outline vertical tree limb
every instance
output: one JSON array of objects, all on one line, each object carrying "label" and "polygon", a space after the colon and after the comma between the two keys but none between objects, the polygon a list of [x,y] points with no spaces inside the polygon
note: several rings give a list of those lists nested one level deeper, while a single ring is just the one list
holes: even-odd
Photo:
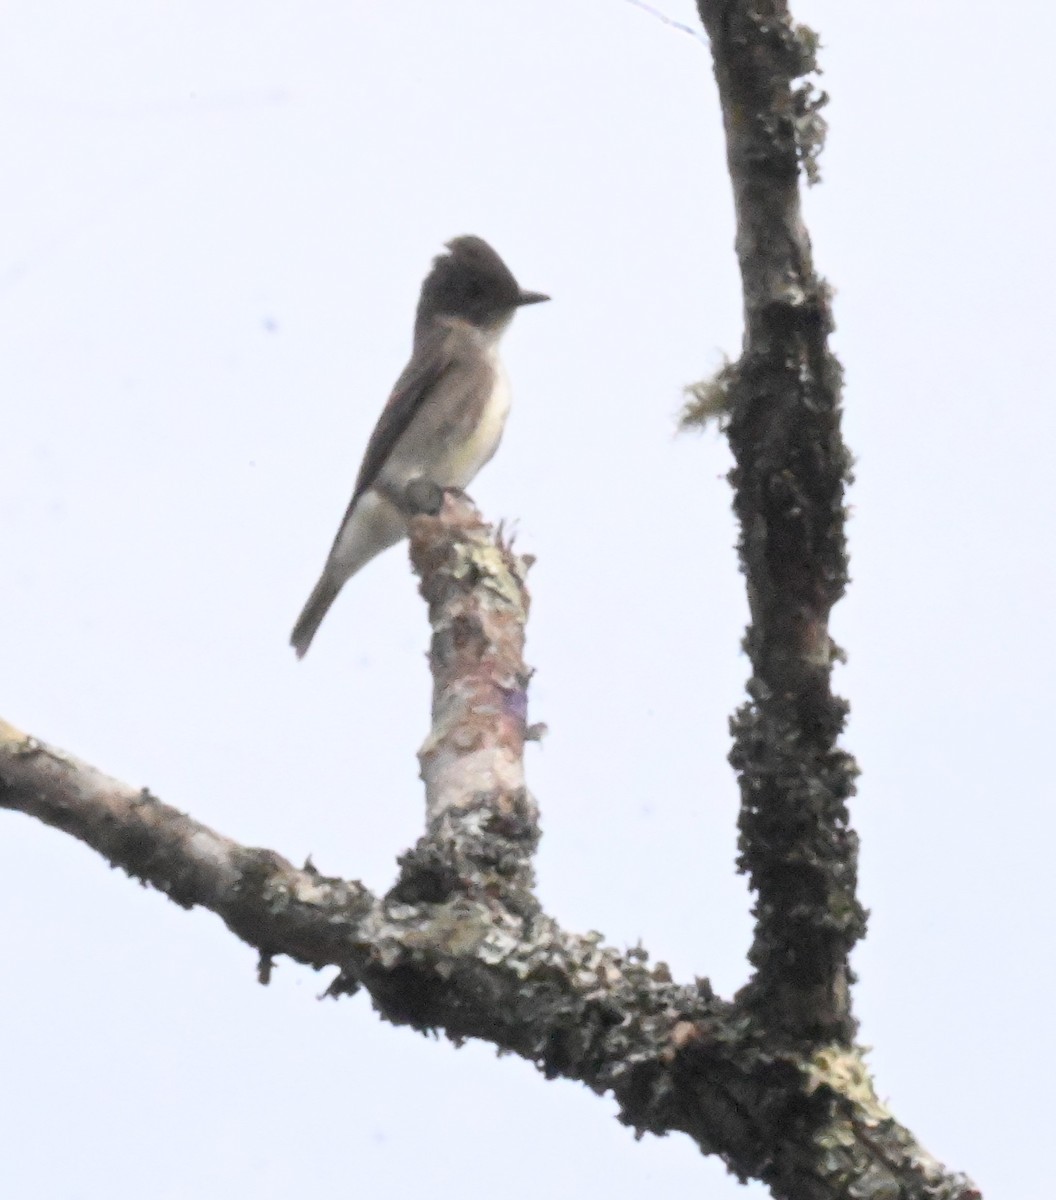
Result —
[{"label": "vertical tree limb", "polygon": [[837,746],[847,708],[829,687],[835,648],[828,634],[828,618],[847,581],[843,496],[850,458],[840,433],[840,370],[826,343],[832,324],[828,290],[815,271],[799,198],[800,163],[814,154],[817,100],[793,81],[814,69],[812,33],[793,27],[785,0],[698,0],[700,15],[710,38],[722,109],[737,221],[736,247],[743,284],[745,324],[743,354],[722,380],[729,409],[728,433],[736,464],[731,476],[751,613],[745,644],[752,666],[748,701],[734,717],[732,758],[742,793],[740,863],[756,894],[756,930],[750,958],[756,973],[741,998],[772,1031],[805,1040],[851,1042],[855,1029],[849,998],[849,952],[864,930],[864,913],[856,897],[857,840],[849,825],[846,802],[854,789],[855,761]]},{"label": "vertical tree limb", "polygon": [[523,755],[527,726],[529,670],[522,658],[529,597],[524,582],[527,566],[479,515],[468,498],[448,493],[437,516],[416,516],[411,527],[411,555],[428,607],[433,634],[430,655],[433,677],[432,727],[419,755],[426,796],[426,835],[401,861],[403,871],[395,892],[408,902],[441,901],[454,891],[500,899],[507,908],[526,914],[536,912],[531,859],[539,840],[539,812],[525,782]]}]

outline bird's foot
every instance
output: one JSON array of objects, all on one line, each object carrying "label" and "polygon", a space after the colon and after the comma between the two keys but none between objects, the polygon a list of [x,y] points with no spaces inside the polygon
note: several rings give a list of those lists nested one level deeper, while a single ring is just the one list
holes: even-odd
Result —
[{"label": "bird's foot", "polygon": [[445,489],[434,482],[424,478],[415,478],[406,486],[404,493],[404,503],[409,515],[437,515],[442,507]]}]

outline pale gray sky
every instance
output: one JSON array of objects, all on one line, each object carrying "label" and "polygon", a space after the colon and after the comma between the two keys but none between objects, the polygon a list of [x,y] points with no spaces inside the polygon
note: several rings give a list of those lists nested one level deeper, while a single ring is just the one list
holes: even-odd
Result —
[{"label": "pale gray sky", "polygon": [[[734,557],[725,447],[717,436],[673,437],[681,388],[738,350],[740,306],[719,118],[706,48],[620,0],[102,1],[7,3],[0,18],[0,359],[2,363],[0,713],[240,839],[384,888],[423,820],[415,753],[428,725],[427,625],[402,548],[373,563],[342,595],[303,664],[285,642],[343,511],[365,439],[407,352],[417,288],[431,258],[453,234],[481,233],[553,304],[521,314],[506,342],[515,406],[502,450],[472,490],[487,515],[517,520],[533,569],[532,716],[551,728],[527,766],[545,818],[538,866],[543,903],[568,926],[646,945],[681,977],[707,973],[727,993],[743,982],[750,931],[746,887],[733,872],[737,796],[727,754],[727,715],[742,696],[744,599]],[[856,955],[858,1011],[881,1093],[934,1152],[997,1196],[1042,1200],[1052,1189],[1040,1159],[1052,1128],[1052,743],[1054,454],[1051,51],[1056,11],[1039,0],[1011,0],[999,14],[948,0],[866,6],[811,0],[796,11],[821,32],[831,136],[808,212],[819,265],[837,287],[838,348],[848,372],[846,433],[858,458],[851,530],[854,584],[834,623],[851,659],[837,681],[854,706],[847,742],[865,770],[854,806],[871,934]],[[309,1191],[394,1198],[424,1185],[438,1198],[502,1192],[505,1198],[745,1193],[683,1138],[634,1140],[604,1100],[478,1045],[455,1050],[379,1023],[366,1000],[316,1003],[328,979],[283,962],[268,990],[255,984],[253,955],[208,914],[182,912],[57,833],[10,814],[0,819],[2,1194],[40,1200],[280,1200]],[[665,13],[692,22],[694,5],[667,0]]]}]

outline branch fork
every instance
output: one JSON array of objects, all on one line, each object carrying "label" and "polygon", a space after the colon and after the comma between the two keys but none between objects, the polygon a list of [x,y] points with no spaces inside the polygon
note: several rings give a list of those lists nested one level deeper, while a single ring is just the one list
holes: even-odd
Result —
[{"label": "branch fork", "polygon": [[418,757],[425,788],[425,830],[387,896],[234,842],[142,790],[130,787],[0,721],[0,805],[61,829],[184,907],[207,907],[259,953],[262,983],[277,955],[336,972],[329,995],[366,990],[383,1018],[460,1040],[477,1037],[618,1100],[620,1119],[640,1132],[684,1132],[742,1179],[757,1178],[786,1200],[978,1200],[979,1193],[965,1177],[947,1173],[879,1103],[854,1040],[848,957],[865,924],[856,893],[856,843],[846,809],[857,768],[838,742],[847,706],[832,693],[828,614],[847,583],[843,492],[850,461],[840,433],[840,376],[826,341],[832,325],[828,290],[815,274],[799,204],[805,94],[793,82],[810,69],[816,40],[792,26],[784,0],[699,0],[723,107],[745,302],[745,339],[741,357],[698,397],[706,417],[720,406],[737,463],[731,475],[750,605],[748,701],[734,717],[732,759],[742,790],[740,861],[756,894],[753,976],[733,1001],[717,998],[706,980],[678,983],[640,947],[621,954],[595,933],[571,934],[541,910],[533,891],[532,858],[540,837],[538,808],[526,784],[522,751],[540,727],[528,725],[529,670],[523,660],[528,565],[460,493],[410,521],[411,554],[431,623],[432,726]]}]

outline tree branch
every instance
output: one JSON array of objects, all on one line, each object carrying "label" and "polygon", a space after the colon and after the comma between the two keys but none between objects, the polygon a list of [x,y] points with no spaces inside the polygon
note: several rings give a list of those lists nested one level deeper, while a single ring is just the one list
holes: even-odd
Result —
[{"label": "tree branch", "polygon": [[26,813],[78,838],[134,877],[157,888],[184,907],[199,905],[217,913],[233,932],[268,958],[280,953],[317,968],[330,965],[340,969],[331,994],[350,993],[364,985],[385,1019],[424,1030],[440,1029],[454,1041],[478,1037],[535,1062],[547,1076],[579,1080],[599,1093],[612,1091],[620,1105],[620,1119],[641,1131],[688,1133],[705,1152],[719,1153],[738,1176],[763,1178],[779,1196],[843,1199],[847,1182],[868,1176],[877,1186],[861,1196],[970,1200],[975,1194],[966,1182],[948,1179],[878,1103],[858,1058],[835,1049],[805,1061],[759,1041],[734,1008],[714,996],[705,980],[689,986],[673,984],[662,965],[650,970],[644,950],[621,954],[602,945],[600,935],[568,934],[546,915],[525,918],[493,902],[456,893],[441,903],[406,904],[394,895],[379,902],[362,886],[296,868],[271,851],[242,847],[174,809],[0,722],[0,807]]},{"label": "tree branch", "polygon": [[433,634],[430,655],[434,682],[431,732],[419,754],[426,795],[427,835],[402,860],[403,872],[396,891],[405,901],[442,900],[453,890],[501,898],[506,907],[525,913],[538,911],[530,890],[533,882],[531,859],[539,840],[539,813],[525,783],[523,752],[527,735],[527,688],[531,673],[523,661],[524,632],[529,602],[524,580],[528,565],[483,522],[469,500],[447,495],[439,515],[414,518],[411,559],[421,579],[421,593],[427,601]]},{"label": "tree branch", "polygon": [[748,703],[734,716],[731,761],[738,772],[742,796],[740,862],[756,894],[756,932],[749,959],[757,971],[741,998],[766,1025],[798,1040],[851,1044],[856,1029],[850,1008],[848,953],[865,931],[865,914],[856,897],[857,844],[845,803],[854,790],[855,762],[837,746],[847,705],[830,691],[830,676],[836,649],[828,634],[828,615],[847,581],[843,493],[851,459],[840,434],[840,371],[826,344],[832,321],[828,290],[815,272],[799,199],[799,163],[817,147],[802,141],[803,114],[813,110],[793,81],[814,69],[814,35],[792,26],[785,0],[698,0],[701,17],[710,38],[723,115],[737,220],[736,245],[745,296],[745,338],[740,360],[722,371],[730,441],[737,465],[731,474],[751,615],[745,643],[752,665]]},{"label": "tree branch", "polygon": [[0,807],[24,813],[77,838],[135,879],[154,887],[184,908],[201,906],[218,914],[235,934],[264,953],[282,953],[316,968],[345,961],[349,936],[377,907],[372,894],[360,884],[324,878],[312,869],[298,870],[273,851],[243,847],[154,797],[145,789],[137,790],[106,775],[78,759],[26,735],[0,719]]},{"label": "tree branch", "polygon": [[803,1054],[767,1037],[739,1008],[714,996],[706,980],[679,986],[640,949],[623,954],[603,946],[600,934],[572,935],[540,911],[527,890],[528,855],[537,835],[534,806],[522,793],[525,680],[520,650],[526,604],[522,564],[465,501],[448,500],[439,517],[414,520],[412,550],[433,621],[433,668],[445,681],[434,702],[434,727],[422,756],[429,812],[427,837],[404,861],[404,873],[389,896],[378,900],[364,886],[297,869],[272,851],[243,847],[166,805],[0,722],[0,807],[21,811],[69,833],[181,905],[208,907],[267,961],[281,953],[314,967],[336,966],[333,996],[365,988],[384,1018],[422,1030],[441,1030],[454,1041],[478,1037],[534,1062],[549,1077],[563,1076],[617,1097],[621,1120],[642,1132],[687,1132],[705,1152],[719,1154],[740,1178],[761,1178],[781,1197],[841,1200],[854,1180],[862,1197],[971,1200],[976,1194],[964,1180],[948,1177],[878,1103],[857,1053],[833,1046]]},{"label": "tree branch", "polygon": [[757,1178],[786,1200],[979,1200],[973,1184],[942,1169],[879,1102],[853,1040],[847,957],[865,922],[855,896],[856,843],[846,820],[854,762],[836,746],[845,708],[832,694],[828,615],[846,583],[842,493],[849,460],[839,433],[839,371],[826,346],[831,320],[827,290],[815,274],[799,208],[798,175],[815,148],[814,102],[792,82],[813,68],[812,38],[792,28],[783,0],[698,0],[715,59],[734,186],[746,319],[744,353],[722,376],[736,466],[732,475],[751,610],[749,703],[736,715],[732,756],[742,788],[741,861],[757,893],[754,977],[734,1004],[714,996],[706,980],[679,986],[641,950],[619,954],[595,934],[571,935],[541,911],[530,889],[539,815],[524,782],[528,671],[521,656],[528,605],[524,562],[482,521],[467,499],[448,496],[439,514],[411,522],[411,552],[432,622],[433,724],[419,757],[426,788],[426,830],[387,896],[292,865],[271,851],[243,847],[157,800],[0,722],[0,805],[62,829],[183,906],[207,907],[261,954],[263,981],[274,954],[337,970],[330,995],[366,990],[385,1019],[460,1040],[477,1037],[617,1099],[621,1120],[643,1132],[686,1132],[704,1152],[719,1154],[739,1179]]}]

